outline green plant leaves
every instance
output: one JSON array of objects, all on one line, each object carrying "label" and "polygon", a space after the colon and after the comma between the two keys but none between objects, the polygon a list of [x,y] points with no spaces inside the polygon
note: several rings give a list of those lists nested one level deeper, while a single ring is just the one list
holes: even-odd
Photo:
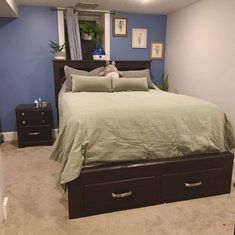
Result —
[{"label": "green plant leaves", "polygon": [[91,22],[87,21],[81,21],[79,24],[81,31],[82,32],[87,34],[92,37],[93,42],[98,40],[99,43],[101,41],[101,37],[104,31],[102,27],[95,23],[95,24]]},{"label": "green plant leaves", "polygon": [[163,73],[163,78],[162,83],[158,85],[158,87],[159,89],[164,91],[168,91],[169,87],[169,83],[168,79],[169,75],[167,73],[166,77]]},{"label": "green plant leaves", "polygon": [[53,51],[51,52],[59,52],[63,50],[65,45],[66,44],[60,45],[59,44],[52,41],[50,41],[49,46]]}]

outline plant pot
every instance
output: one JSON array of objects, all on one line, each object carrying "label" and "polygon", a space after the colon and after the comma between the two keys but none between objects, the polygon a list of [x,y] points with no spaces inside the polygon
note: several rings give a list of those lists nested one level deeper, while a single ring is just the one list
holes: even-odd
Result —
[{"label": "plant pot", "polygon": [[62,51],[58,51],[60,52],[56,52],[54,55],[54,59],[57,60],[65,60],[66,58],[65,53]]},{"label": "plant pot", "polygon": [[92,40],[92,36],[91,36],[86,33],[82,33],[81,36],[82,36],[82,40],[92,41],[90,40]]}]

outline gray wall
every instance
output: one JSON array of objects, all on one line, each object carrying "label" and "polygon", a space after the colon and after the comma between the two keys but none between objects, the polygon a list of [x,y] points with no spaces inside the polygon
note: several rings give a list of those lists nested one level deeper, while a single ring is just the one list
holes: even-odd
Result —
[{"label": "gray wall", "polygon": [[202,0],[190,6],[169,15],[167,22],[167,40],[166,63],[166,69],[169,75],[171,91],[178,91],[179,93],[197,97],[210,101],[220,106],[226,113],[235,127],[235,58],[235,29],[234,25],[235,19],[235,0]]}]

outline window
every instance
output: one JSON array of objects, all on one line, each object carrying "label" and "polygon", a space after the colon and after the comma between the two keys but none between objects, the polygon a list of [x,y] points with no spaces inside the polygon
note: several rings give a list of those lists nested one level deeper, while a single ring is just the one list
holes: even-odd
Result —
[{"label": "window", "polygon": [[[84,22],[88,22],[93,24],[97,24],[103,28],[104,29],[104,33],[101,39],[101,44],[105,50],[106,54],[106,59],[109,60],[110,58],[110,13],[83,12],[79,12],[79,23]],[[67,60],[70,60],[70,53],[68,41],[67,29],[64,14],[64,12],[58,11],[58,23],[59,43],[61,44],[65,43],[66,56]],[[81,33],[81,41],[83,60],[92,60],[93,58],[92,56],[95,45],[95,42],[90,40],[85,40],[82,36],[82,31]]]}]

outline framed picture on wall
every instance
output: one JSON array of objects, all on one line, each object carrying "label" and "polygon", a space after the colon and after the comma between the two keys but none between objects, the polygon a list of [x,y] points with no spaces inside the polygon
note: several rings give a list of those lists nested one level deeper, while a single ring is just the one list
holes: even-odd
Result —
[{"label": "framed picture on wall", "polygon": [[113,17],[113,30],[112,28],[113,36],[116,37],[127,37],[128,25],[128,19],[124,17]]},{"label": "framed picture on wall", "polygon": [[150,59],[155,60],[162,60],[164,57],[164,43],[160,41],[151,41],[150,55]]},{"label": "framed picture on wall", "polygon": [[147,48],[147,29],[133,28],[132,31],[132,48]]}]

